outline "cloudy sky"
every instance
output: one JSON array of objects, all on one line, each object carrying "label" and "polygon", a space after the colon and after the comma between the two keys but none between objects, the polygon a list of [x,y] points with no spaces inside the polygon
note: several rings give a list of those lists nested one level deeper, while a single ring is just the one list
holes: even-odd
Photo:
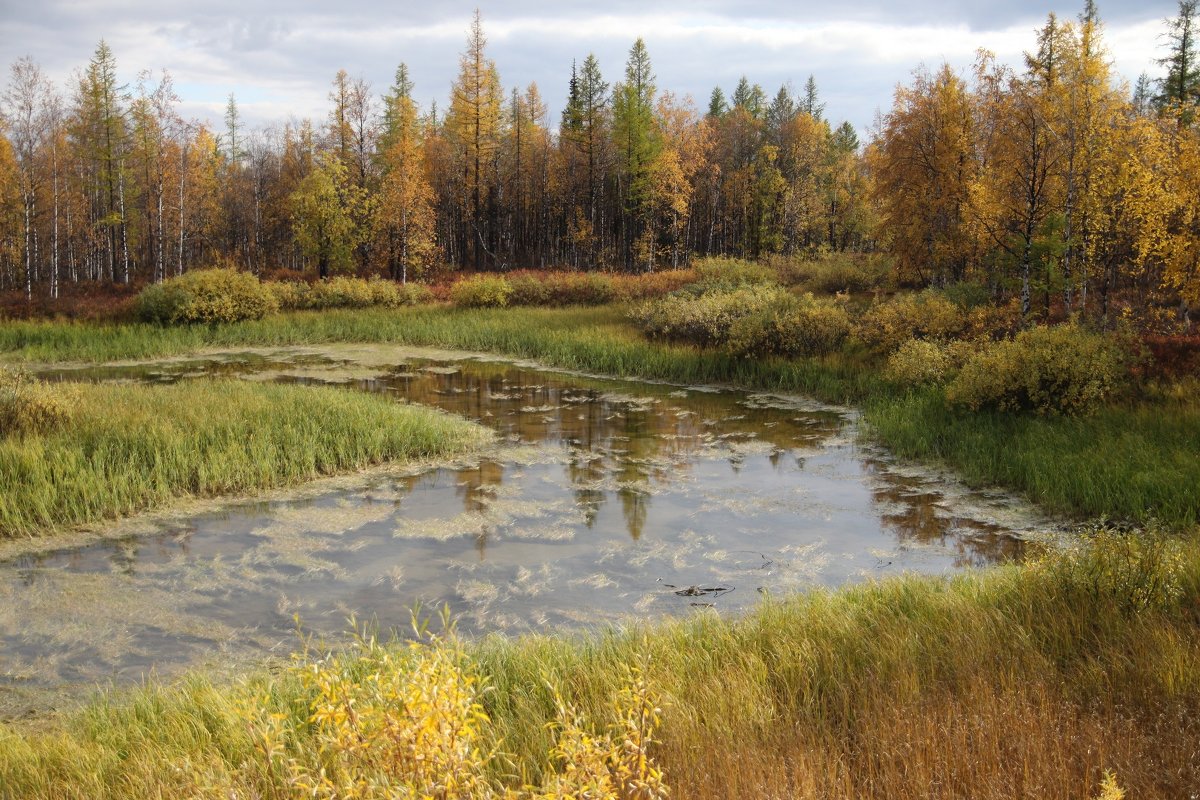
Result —
[{"label": "cloudy sky", "polygon": [[[1077,16],[1080,6],[1024,0],[1014,2],[933,0],[863,0],[853,3],[769,0],[692,0],[541,3],[529,0],[483,2],[300,0],[284,3],[224,0],[0,0],[0,64],[28,54],[62,87],[105,38],[117,57],[121,79],[132,84],[140,70],[168,70],[174,78],[184,116],[220,122],[228,93],[234,92],[244,119],[256,125],[302,117],[325,118],[330,81],[339,68],[367,79],[378,94],[387,90],[398,62],[406,62],[416,83],[415,96],[425,107],[434,99],[444,109],[473,10],[479,4],[492,56],[506,88],[537,81],[555,119],[563,103],[571,62],[594,51],[608,81],[620,78],[628,48],[638,35],[646,40],[660,88],[691,95],[704,107],[714,84],[730,92],[743,73],[771,94],[789,80],[797,91],[814,74],[831,120],[848,120],[865,133],[878,109],[888,109],[893,89],[919,64],[967,67],[981,46],[1016,64],[1050,11],[1069,19]],[[1099,0],[1106,38],[1117,72],[1132,82],[1143,70],[1158,75],[1154,59],[1162,54],[1163,20],[1177,10],[1175,0]]]}]

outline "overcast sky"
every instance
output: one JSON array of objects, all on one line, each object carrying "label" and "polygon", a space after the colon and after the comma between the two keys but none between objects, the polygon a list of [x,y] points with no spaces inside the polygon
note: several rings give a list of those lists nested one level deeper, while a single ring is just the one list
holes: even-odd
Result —
[{"label": "overcast sky", "polygon": [[[893,90],[918,64],[969,67],[978,48],[987,47],[1008,63],[1017,63],[1050,11],[1074,20],[1082,6],[1017,1],[871,0],[857,3],[693,0],[540,3],[529,0],[480,3],[489,50],[507,90],[536,81],[550,107],[552,124],[563,106],[571,63],[595,52],[607,81],[619,80],[630,44],[640,35],[647,42],[659,88],[692,95],[702,108],[715,84],[730,92],[743,73],[772,95],[787,81],[799,92],[810,74],[815,76],[829,119],[848,120],[865,134],[877,109],[888,110]],[[245,121],[255,125],[306,117],[323,120],[327,114],[329,83],[339,68],[367,79],[378,95],[388,90],[398,62],[405,61],[416,84],[414,95],[424,108],[434,99],[444,109],[476,2],[391,2],[294,0],[286,3],[223,0],[0,0],[0,64],[29,54],[62,88],[104,37],[116,55],[121,80],[132,83],[141,69],[168,70],[174,77],[182,114],[220,124],[228,94],[233,91]],[[1159,74],[1153,59],[1162,55],[1163,20],[1178,9],[1175,0],[1099,0],[1106,40],[1117,72],[1132,83],[1142,71]]]}]

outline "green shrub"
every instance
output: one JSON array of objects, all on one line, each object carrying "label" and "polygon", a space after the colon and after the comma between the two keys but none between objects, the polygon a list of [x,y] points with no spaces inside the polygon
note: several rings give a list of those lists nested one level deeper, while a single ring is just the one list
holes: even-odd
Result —
[{"label": "green shrub", "polygon": [[714,290],[698,294],[693,290],[681,290],[655,301],[648,302],[632,312],[631,317],[649,336],[684,341],[703,346],[723,345],[727,343],[732,326],[741,318],[765,312],[775,304],[786,301],[791,294],[779,286],[747,285],[739,288]]},{"label": "green shrub", "polygon": [[848,336],[851,326],[850,318],[841,306],[832,302],[815,300],[810,293],[801,298],[782,292],[777,298],[764,307],[733,322],[728,336],[728,347],[734,354],[753,356],[811,356],[827,354],[839,348]]},{"label": "green shrub", "polygon": [[201,323],[220,323],[259,319],[278,310],[279,305],[274,294],[252,274],[231,269],[215,269],[196,270],[148,287],[139,294],[136,305],[138,315],[142,320],[164,324]]},{"label": "green shrub", "polygon": [[767,266],[741,259],[717,257],[707,257],[694,262],[697,283],[709,290],[755,285],[773,284],[778,281],[775,272]]},{"label": "green shrub", "polygon": [[989,343],[968,359],[957,376],[947,387],[947,400],[952,405],[976,410],[986,408],[1004,411],[1032,411],[1042,414],[1086,414],[1095,410],[1120,390],[1127,381],[1131,359],[1129,349],[1115,337],[1093,332],[1071,324],[1052,327],[1040,326],[1021,332],[1015,339]]},{"label": "green shrub", "polygon": [[450,299],[456,306],[476,308],[491,307],[506,307],[513,292],[512,286],[504,277],[491,275],[476,275],[456,282],[450,289]]},{"label": "green shrub", "polygon": [[938,293],[928,291],[917,294],[904,294],[874,305],[865,313],[855,329],[855,336],[877,352],[892,353],[910,339],[945,341],[958,337],[966,328],[966,315],[960,307]]},{"label": "green shrub", "polygon": [[72,388],[62,385],[54,385],[32,378],[25,371],[0,368],[0,438],[11,434],[46,433],[68,422],[77,403],[77,397]]}]

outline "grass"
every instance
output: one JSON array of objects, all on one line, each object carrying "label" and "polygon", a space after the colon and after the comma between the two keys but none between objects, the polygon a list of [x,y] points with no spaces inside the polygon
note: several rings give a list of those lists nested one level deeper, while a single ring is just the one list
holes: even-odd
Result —
[{"label": "grass", "polygon": [[946,463],[975,484],[1001,485],[1022,492],[1051,512],[1078,517],[1105,516],[1142,520],[1153,517],[1182,528],[1200,523],[1200,458],[1200,407],[1194,402],[1118,404],[1084,420],[949,411],[933,393],[911,393],[886,382],[868,354],[851,349],[828,357],[792,360],[739,358],[725,353],[645,340],[624,318],[624,306],[598,308],[465,310],[431,307],[383,311],[293,313],[260,321],[213,327],[175,327],[36,322],[0,324],[0,360],[32,362],[138,359],[176,355],[207,348],[347,342],[389,342],[486,351],[537,360],[556,367],[622,377],[637,377],[683,383],[728,383],[748,388],[803,393],[828,402],[862,405],[872,433],[905,458]]},{"label": "grass", "polygon": [[[1187,798],[1200,781],[1200,542],[1156,539],[1155,549],[1130,551],[1119,534],[1074,554],[947,579],[907,577],[765,603],[739,620],[710,614],[585,637],[491,638],[465,646],[466,669],[487,687],[478,697],[490,719],[480,731],[480,752],[496,747],[508,756],[485,764],[491,781],[538,783],[562,764],[547,755],[554,745],[555,688],[598,729],[608,722],[629,664],[640,664],[663,709],[659,741],[650,752],[677,797],[874,798],[1085,798],[1097,796],[1104,773],[1111,770],[1131,797]],[[79,713],[38,732],[0,727],[0,796],[35,798],[292,796],[253,739],[254,720],[285,720],[291,735],[276,755],[313,768],[325,763],[308,710],[315,697],[302,665],[272,676],[262,672],[229,688],[194,675],[173,688],[151,684],[124,696],[102,696]],[[1134,585],[1166,587],[1147,603],[1130,604]],[[381,680],[371,669],[350,667],[362,683]]]},{"label": "grass", "polygon": [[391,460],[444,455],[487,440],[488,433],[478,425],[422,407],[401,405],[379,396],[337,389],[202,379],[173,386],[79,385],[77,403],[69,424],[47,433],[0,437],[0,536],[24,535],[116,517],[159,506],[182,496],[210,496],[243,493],[294,483]]}]

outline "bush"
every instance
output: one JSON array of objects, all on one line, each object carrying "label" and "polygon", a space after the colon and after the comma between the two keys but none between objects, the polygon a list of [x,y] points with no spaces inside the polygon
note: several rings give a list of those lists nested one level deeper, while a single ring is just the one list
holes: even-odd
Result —
[{"label": "bush", "polygon": [[889,380],[911,386],[941,383],[946,379],[951,367],[951,361],[945,345],[927,340],[909,339],[889,356],[885,370],[885,375]]},{"label": "bush", "polygon": [[632,312],[631,317],[650,336],[685,341],[699,345],[724,345],[728,340],[731,328],[737,320],[762,312],[792,296],[784,289],[777,286],[748,285],[733,289],[721,289],[699,294],[685,289],[644,305]]},{"label": "bush", "polygon": [[477,275],[459,281],[450,288],[450,299],[457,306],[475,308],[507,306],[513,291],[512,285],[504,277],[489,275]]},{"label": "bush", "polygon": [[1168,609],[1183,593],[1184,555],[1180,542],[1151,524],[1146,530],[1124,529],[1102,521],[1083,530],[1062,550],[1053,550],[1031,561],[1031,567],[1050,573],[1054,586],[1084,594],[1090,601],[1108,602],[1128,612]]},{"label": "bush", "polygon": [[643,274],[614,276],[613,280],[616,289],[617,299],[625,301],[642,300],[661,297],[697,280],[697,273],[691,269],[678,269]]},{"label": "bush", "polygon": [[845,310],[835,303],[815,300],[810,293],[801,298],[782,292],[778,298],[764,307],[733,322],[730,329],[728,340],[728,348],[736,354],[752,356],[809,356],[822,355],[838,349],[847,337],[851,327],[850,319]]},{"label": "bush", "polygon": [[532,306],[600,305],[612,302],[619,297],[613,278],[605,274],[592,272],[541,272],[522,271],[509,274],[506,278],[513,289],[508,304]]},{"label": "bush", "polygon": [[0,437],[12,434],[39,434],[48,432],[61,426],[68,422],[76,406],[76,397],[70,387],[55,385],[32,378],[22,370],[0,369]]},{"label": "bush", "polygon": [[806,260],[791,258],[775,258],[769,262],[779,275],[780,281],[788,285],[799,285],[812,292],[831,294],[845,291],[853,293],[871,290],[881,284],[886,273],[881,261],[870,261],[861,256],[839,253]]},{"label": "bush", "polygon": [[427,286],[419,284],[399,284],[389,280],[374,278],[367,280],[357,278],[338,277],[309,285],[303,282],[283,282],[266,284],[282,309],[313,309],[387,307],[391,308],[422,303],[432,299],[432,293]]},{"label": "bush", "polygon": [[279,305],[274,294],[252,274],[225,268],[193,271],[146,288],[138,296],[136,306],[138,316],[143,320],[163,324],[200,323],[220,323],[261,318],[278,310]]},{"label": "bush", "polygon": [[693,268],[696,275],[696,281],[708,290],[756,285],[774,284],[778,281],[775,272],[767,266],[741,259],[717,257],[708,257],[696,261]]},{"label": "bush", "polygon": [[1115,337],[1092,332],[1076,326],[1064,325],[1053,327],[1040,326],[1021,332],[1015,339],[991,343],[967,360],[959,374],[947,387],[947,399],[950,404],[975,410],[987,408],[1003,411],[1032,411],[1042,414],[1086,414],[1095,410],[1120,390],[1126,382],[1131,359],[1129,348]]},{"label": "bush", "polygon": [[928,291],[917,294],[899,295],[888,301],[872,305],[855,328],[855,336],[877,352],[892,353],[907,341],[913,339],[945,341],[958,337],[966,328],[966,315],[956,304],[937,293]]}]

